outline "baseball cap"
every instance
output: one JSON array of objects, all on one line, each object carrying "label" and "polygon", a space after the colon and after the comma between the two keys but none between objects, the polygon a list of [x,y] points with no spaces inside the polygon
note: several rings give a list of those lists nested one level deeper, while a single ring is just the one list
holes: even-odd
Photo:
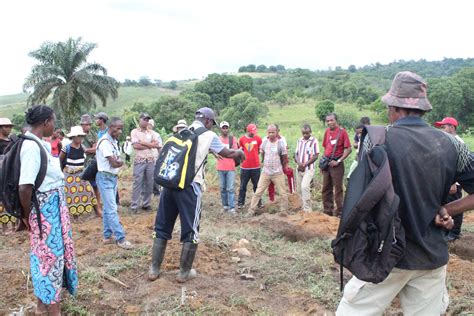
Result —
[{"label": "baseball cap", "polygon": [[95,113],[94,118],[99,119],[104,119],[102,120],[106,121],[108,120],[108,116],[107,114],[103,112],[100,112],[96,114]]},{"label": "baseball cap", "polygon": [[217,125],[217,120],[216,122],[214,111],[211,109],[207,107],[203,107],[196,111],[196,118],[200,117],[201,118],[206,118],[212,120],[213,120],[214,124],[212,125]]},{"label": "baseball cap", "polygon": [[457,120],[452,117],[446,117],[439,121],[434,123],[434,124],[436,127],[440,127],[447,124],[452,125],[456,127],[458,126],[458,124]]},{"label": "baseball cap", "polygon": [[139,117],[139,119],[151,119],[151,117],[148,113],[142,112]]},{"label": "baseball cap", "polygon": [[220,128],[224,127],[225,126],[230,127],[230,124],[226,121],[222,121],[219,126],[220,126]]},{"label": "baseball cap", "polygon": [[416,109],[427,112],[432,110],[432,107],[427,97],[427,83],[423,78],[415,73],[408,71],[404,71],[396,74],[391,86],[389,92],[382,97],[382,101],[388,106],[392,106],[401,108]]},{"label": "baseball cap", "polygon": [[257,131],[257,126],[254,124],[248,124],[246,130],[247,128],[247,132],[255,134]]}]

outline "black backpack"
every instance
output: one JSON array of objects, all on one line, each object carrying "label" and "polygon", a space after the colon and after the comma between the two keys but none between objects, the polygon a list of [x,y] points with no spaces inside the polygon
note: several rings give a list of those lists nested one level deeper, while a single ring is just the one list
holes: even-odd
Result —
[{"label": "black backpack", "polygon": [[42,144],[34,138],[25,135],[21,135],[5,149],[3,160],[1,163],[0,172],[0,200],[9,214],[17,218],[22,218],[22,210],[18,190],[21,164],[20,159],[20,154],[22,145],[25,140],[31,140],[37,143],[40,148],[41,162],[40,169],[34,184],[32,198],[33,205],[36,209],[39,226],[41,234],[42,225],[40,225],[41,218],[39,215],[39,204],[36,198],[36,191],[41,185],[45,177],[47,169],[47,154]]},{"label": "black backpack", "polygon": [[205,158],[196,171],[195,168],[195,163],[198,144],[198,136],[207,131],[203,126],[196,129],[190,128],[186,128],[176,133],[167,140],[162,148],[155,166],[154,173],[154,180],[157,184],[169,189],[174,189],[181,190],[190,184],[205,162]]},{"label": "black backpack", "polygon": [[[343,288],[343,267],[345,267],[360,280],[375,283],[380,283],[386,278],[404,254],[405,248],[405,233],[398,214],[399,198],[394,191],[391,172],[387,153],[385,148],[386,128],[382,126],[365,126],[360,143],[359,163],[349,180],[343,207],[341,219],[336,239],[331,242],[335,261],[340,264],[341,292]],[[362,149],[367,133],[371,142],[374,146],[367,152]]]}]

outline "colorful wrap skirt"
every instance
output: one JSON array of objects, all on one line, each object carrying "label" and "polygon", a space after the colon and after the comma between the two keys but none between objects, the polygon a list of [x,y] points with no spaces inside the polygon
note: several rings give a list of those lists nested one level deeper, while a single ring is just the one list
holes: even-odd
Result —
[{"label": "colorful wrap skirt", "polygon": [[7,213],[7,212],[3,204],[3,203],[0,202],[0,222],[1,224],[16,223],[16,218]]},{"label": "colorful wrap skirt", "polygon": [[97,201],[91,184],[87,181],[82,180],[79,176],[80,173],[68,173],[65,169],[64,173],[65,177],[65,185],[64,189],[66,194],[66,202],[69,209],[70,214],[74,216],[78,216],[83,214],[92,212],[93,208],[97,205]]},{"label": "colorful wrap skirt", "polygon": [[37,196],[40,208],[40,214],[42,229],[42,239],[40,236],[40,230],[38,224],[36,209],[33,207],[30,214],[29,223],[31,228],[30,235],[30,244],[31,248],[30,261],[31,273],[35,296],[45,304],[52,304],[59,303],[61,299],[61,293],[62,287],[65,287],[71,295],[75,295],[78,283],[78,279],[76,263],[73,244],[71,227],[68,209],[65,202],[63,187],[46,192],[38,192]]}]

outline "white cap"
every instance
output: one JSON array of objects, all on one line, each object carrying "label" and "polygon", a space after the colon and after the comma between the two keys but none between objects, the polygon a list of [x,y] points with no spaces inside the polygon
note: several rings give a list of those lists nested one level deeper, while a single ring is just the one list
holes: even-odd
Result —
[{"label": "white cap", "polygon": [[226,121],[222,121],[220,124],[220,128],[221,128],[225,126],[230,127],[230,124]]}]

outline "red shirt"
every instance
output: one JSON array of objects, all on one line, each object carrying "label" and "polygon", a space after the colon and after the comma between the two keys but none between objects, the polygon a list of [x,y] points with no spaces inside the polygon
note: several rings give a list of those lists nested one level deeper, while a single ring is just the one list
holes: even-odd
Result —
[{"label": "red shirt", "polygon": [[[230,158],[224,158],[221,160],[217,160],[217,165],[216,163],[217,170],[222,171],[231,171],[235,170],[235,163],[234,159]],[[225,137],[221,136],[219,138],[221,141],[225,146],[225,147],[229,148],[229,137]],[[234,136],[230,136],[234,138],[233,139],[232,149],[238,149],[237,138]]]},{"label": "red shirt", "polygon": [[[333,148],[336,142],[337,136],[341,128],[338,127],[332,131],[328,128],[326,130],[324,136],[322,145],[325,149],[323,154],[327,157],[330,157],[332,153]],[[342,156],[345,148],[351,148],[351,143],[349,137],[346,130],[342,128],[342,129],[337,145],[334,155],[334,158],[338,158]]]},{"label": "red shirt", "polygon": [[58,157],[60,152],[60,140],[59,138],[55,138],[57,139],[51,140],[51,153],[53,156],[54,157]]},{"label": "red shirt", "polygon": [[239,140],[239,146],[244,152],[246,159],[242,162],[241,167],[243,169],[255,169],[260,168],[259,152],[261,144],[262,144],[262,140],[259,136],[255,135],[251,138],[244,134]]}]

